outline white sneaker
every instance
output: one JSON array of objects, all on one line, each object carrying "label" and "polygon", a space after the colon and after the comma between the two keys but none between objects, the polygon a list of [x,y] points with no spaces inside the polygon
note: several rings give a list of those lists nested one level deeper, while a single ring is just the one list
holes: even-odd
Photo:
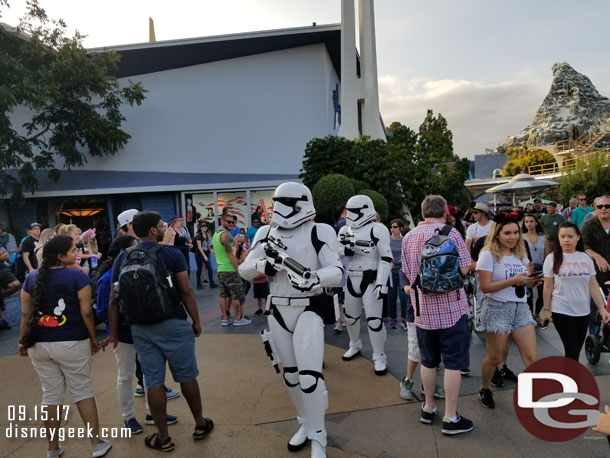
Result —
[{"label": "white sneaker", "polygon": [[58,448],[60,449],[47,451],[47,458],[57,458],[61,456],[63,454],[64,450],[62,447]]},{"label": "white sneaker", "polygon": [[327,457],[326,452],[326,447],[321,444],[316,440],[314,439],[315,440],[311,440],[311,458],[325,458]]},{"label": "white sneaker", "polygon": [[291,438],[288,443],[288,450],[292,452],[301,450],[307,444],[308,440],[308,425],[305,423],[303,423],[295,434]]},{"label": "white sneaker", "polygon": [[251,324],[252,321],[244,317],[242,317],[242,318],[233,322],[233,326],[242,326]]},{"label": "white sneaker", "polygon": [[343,327],[342,327],[341,323],[336,323],[334,327],[334,331],[337,333],[339,333],[343,331]]},{"label": "white sneaker", "polygon": [[356,342],[358,343],[352,345],[351,342],[349,348],[346,353],[342,356],[343,361],[348,361],[352,359],[361,353],[362,345],[361,341]]},{"label": "white sneaker", "polygon": [[104,456],[110,449],[112,446],[111,442],[106,440],[102,440],[101,442],[94,445],[93,446],[93,452],[92,454],[93,458],[96,458]]},{"label": "white sneaker", "polygon": [[377,355],[374,354],[373,357],[375,374],[378,375],[385,375],[387,372],[387,359],[385,354]]},{"label": "white sneaker", "polygon": [[230,319],[222,319],[221,321],[221,325],[224,326],[229,326],[231,323]]}]

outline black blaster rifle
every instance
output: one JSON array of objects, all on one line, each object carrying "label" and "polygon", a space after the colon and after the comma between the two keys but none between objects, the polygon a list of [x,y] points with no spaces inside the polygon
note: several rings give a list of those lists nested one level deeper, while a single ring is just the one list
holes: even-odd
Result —
[{"label": "black blaster rifle", "polygon": [[285,251],[287,248],[282,241],[268,234],[267,241],[264,245],[264,249],[266,256],[273,260],[276,268],[286,271],[291,282],[297,289],[304,290],[309,290],[313,286],[312,281],[312,273],[310,268],[305,267],[297,261],[287,255]]}]

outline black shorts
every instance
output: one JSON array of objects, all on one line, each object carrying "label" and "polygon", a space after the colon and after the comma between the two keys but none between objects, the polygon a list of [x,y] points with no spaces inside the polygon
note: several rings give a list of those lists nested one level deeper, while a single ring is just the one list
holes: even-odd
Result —
[{"label": "black shorts", "polygon": [[270,292],[269,287],[269,285],[268,280],[267,282],[261,283],[253,283],[253,297],[255,298],[259,298],[266,299]]},{"label": "black shorts", "polygon": [[439,366],[441,358],[446,369],[453,370],[459,370],[470,366],[469,356],[470,340],[470,330],[468,322],[468,317],[465,313],[451,328],[428,330],[417,327],[417,337],[420,350],[421,364],[427,368],[435,368]]}]

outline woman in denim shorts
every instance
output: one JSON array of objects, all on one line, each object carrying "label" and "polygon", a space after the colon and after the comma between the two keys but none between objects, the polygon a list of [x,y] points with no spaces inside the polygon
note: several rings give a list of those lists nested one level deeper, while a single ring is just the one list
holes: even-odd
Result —
[{"label": "woman in denim shorts", "polygon": [[524,241],[518,221],[517,212],[511,213],[500,213],[494,217],[494,221],[477,263],[481,291],[485,294],[483,306],[485,310],[483,320],[488,355],[482,363],[482,383],[480,391],[481,404],[489,409],[495,407],[490,384],[497,366],[502,363],[509,346],[509,337],[513,338],[518,347],[523,361],[526,367],[537,360],[535,323],[527,303],[526,287],[533,286],[541,281],[541,277],[529,277],[533,269],[527,257]]}]

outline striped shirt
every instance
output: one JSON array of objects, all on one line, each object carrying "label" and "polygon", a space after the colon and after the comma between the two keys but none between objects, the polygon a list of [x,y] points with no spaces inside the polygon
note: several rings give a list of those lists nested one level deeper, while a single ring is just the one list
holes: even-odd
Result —
[{"label": "striped shirt", "polygon": [[[448,293],[433,295],[425,295],[419,290],[417,291],[419,302],[419,315],[416,309],[415,320],[416,326],[429,330],[449,328],[455,325],[462,316],[469,313],[468,303],[464,289]],[[436,221],[424,221],[404,236],[402,243],[402,269],[411,285],[415,281],[418,272],[421,253],[424,243],[435,235],[435,230],[443,228],[444,224]],[[449,237],[457,246],[460,257],[458,263],[459,267],[471,266],[471,259],[464,242],[458,231],[454,228],[449,232]],[[416,308],[415,288],[411,288],[411,302]]]}]

